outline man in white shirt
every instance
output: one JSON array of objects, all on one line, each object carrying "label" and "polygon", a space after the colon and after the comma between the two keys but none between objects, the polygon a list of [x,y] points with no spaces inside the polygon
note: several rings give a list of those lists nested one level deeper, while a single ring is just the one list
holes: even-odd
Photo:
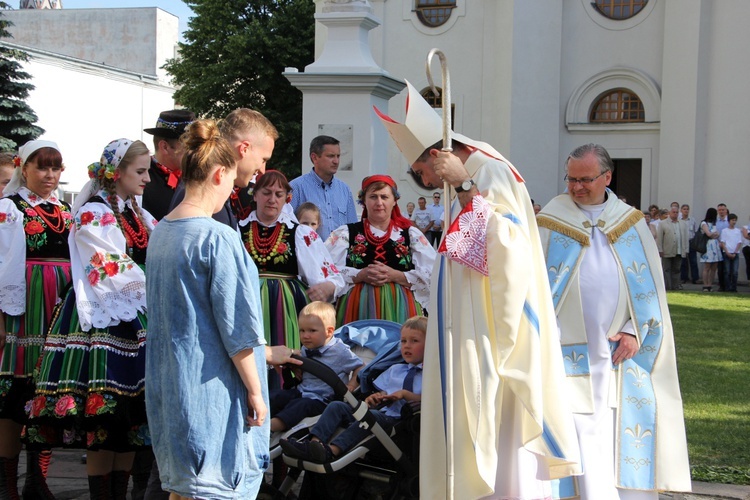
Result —
[{"label": "man in white shirt", "polygon": [[[728,213],[728,206],[724,203],[719,203],[717,206],[717,212],[718,214],[716,222],[716,230],[720,235],[723,230],[729,227]],[[719,291],[726,291],[727,287],[724,279],[726,275],[725,268],[725,263],[726,259],[719,261],[717,271],[719,283]]]},{"label": "man in white shirt", "polygon": [[737,214],[728,214],[728,220],[729,226],[721,231],[720,236],[720,244],[724,257],[724,277],[725,291],[730,292],[737,292],[737,283],[739,263],[739,254],[743,244],[743,238],[741,230],[736,227],[737,219]]},{"label": "man in white shirt", "polygon": [[422,233],[426,235],[433,225],[432,215],[431,210],[426,208],[426,200],[423,196],[418,199],[418,204],[419,208],[414,210],[411,219],[413,223]]},{"label": "man in white shirt", "polygon": [[432,215],[432,221],[433,223],[429,232],[428,240],[437,248],[440,242],[442,235],[442,225],[438,222],[442,220],[444,212],[444,208],[441,202],[441,192],[433,192],[433,204],[429,208]]}]

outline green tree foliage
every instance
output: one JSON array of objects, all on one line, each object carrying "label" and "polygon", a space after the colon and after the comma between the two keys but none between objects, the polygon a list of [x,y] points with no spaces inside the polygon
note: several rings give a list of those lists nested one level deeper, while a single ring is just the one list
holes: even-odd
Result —
[{"label": "green tree foliage", "polygon": [[[23,51],[0,45],[0,151],[6,151],[15,150],[19,146],[40,136],[45,131],[34,124],[38,118],[32,109],[26,104],[25,100],[34,86],[27,82],[32,76],[22,70],[21,62],[28,61],[28,55]],[[2,11],[11,8],[6,2],[0,1],[0,40],[13,37],[7,29],[12,26],[11,22],[3,18]]]},{"label": "green tree foliage", "polygon": [[281,75],[285,67],[301,68],[313,62],[314,42],[314,0],[184,0],[195,12],[184,35],[186,42],[179,44],[180,56],[167,62],[166,68],[172,76],[174,84],[181,87],[175,94],[175,100],[200,115],[221,118],[237,107],[247,107],[260,111],[274,123],[281,134],[268,167],[283,170],[290,178],[300,174],[302,109],[302,94]]}]

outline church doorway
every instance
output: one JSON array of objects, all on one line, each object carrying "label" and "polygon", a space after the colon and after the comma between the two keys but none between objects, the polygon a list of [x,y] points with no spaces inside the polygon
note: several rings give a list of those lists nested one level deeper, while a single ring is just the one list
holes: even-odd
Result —
[{"label": "church doorway", "polygon": [[614,168],[614,173],[609,188],[616,193],[618,197],[626,199],[626,203],[638,209],[641,207],[641,197],[642,163],[642,159],[617,159],[613,158]]}]

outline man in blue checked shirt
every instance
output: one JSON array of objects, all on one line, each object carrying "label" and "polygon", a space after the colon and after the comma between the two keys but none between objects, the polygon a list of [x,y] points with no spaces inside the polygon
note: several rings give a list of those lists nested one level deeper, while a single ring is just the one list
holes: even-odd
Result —
[{"label": "man in blue checked shirt", "polygon": [[311,202],[319,208],[321,217],[321,224],[317,232],[325,242],[332,231],[345,224],[357,222],[357,214],[351,189],[342,181],[334,178],[339,166],[340,154],[340,142],[333,137],[321,135],[314,138],[310,145],[310,156],[313,166],[311,171],[291,181],[291,185],[293,190],[291,203],[295,211],[303,202]]}]

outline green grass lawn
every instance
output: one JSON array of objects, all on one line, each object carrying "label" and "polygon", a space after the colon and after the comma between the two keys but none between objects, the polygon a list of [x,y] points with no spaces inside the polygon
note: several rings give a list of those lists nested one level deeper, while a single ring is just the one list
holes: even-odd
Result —
[{"label": "green grass lawn", "polygon": [[674,330],[679,374],[685,413],[687,437],[693,480],[739,484],[750,484],[750,358],[750,294],[709,294],[698,292],[669,292],[668,299]]}]

